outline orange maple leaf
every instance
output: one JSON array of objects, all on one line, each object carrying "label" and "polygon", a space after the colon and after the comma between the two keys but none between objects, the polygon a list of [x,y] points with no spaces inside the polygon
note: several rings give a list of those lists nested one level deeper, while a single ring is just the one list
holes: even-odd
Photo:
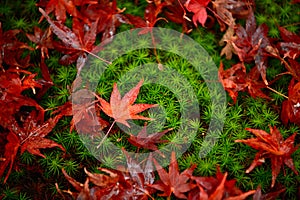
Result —
[{"label": "orange maple leaf", "polygon": [[151,118],[145,117],[137,114],[149,108],[151,108],[156,106],[159,104],[138,104],[132,105],[135,101],[138,95],[140,88],[143,84],[143,80],[141,80],[137,85],[128,92],[125,94],[123,98],[121,98],[121,95],[117,87],[117,85],[115,82],[114,84],[110,99],[110,103],[101,98],[99,98],[100,106],[104,113],[111,117],[115,119],[115,122],[118,122],[130,127],[130,126],[126,120],[131,119],[152,120]]}]

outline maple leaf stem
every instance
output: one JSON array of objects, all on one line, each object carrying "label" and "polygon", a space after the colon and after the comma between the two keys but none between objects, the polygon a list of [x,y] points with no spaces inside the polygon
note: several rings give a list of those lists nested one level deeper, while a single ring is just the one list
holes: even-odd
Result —
[{"label": "maple leaf stem", "polygon": [[277,91],[272,88],[271,89],[268,85],[266,88],[279,95],[287,99],[289,98],[285,95]]},{"label": "maple leaf stem", "polygon": [[300,24],[300,22],[295,23],[289,24],[283,26],[281,27],[285,27],[296,26]]},{"label": "maple leaf stem", "polygon": [[113,122],[110,127],[109,129],[99,144],[96,148],[99,149],[101,145],[102,145],[104,141],[107,137],[111,130],[113,126],[116,122],[117,121],[113,121]]},{"label": "maple leaf stem", "polygon": [[156,48],[156,43],[152,30],[150,31],[151,35],[152,43],[154,47],[153,49],[155,57],[156,57],[156,60],[158,64],[160,71],[162,69],[162,65],[159,58],[158,57],[157,51]]},{"label": "maple leaf stem", "polygon": [[35,129],[35,130],[30,132],[26,138],[25,138],[21,141],[21,145],[33,136],[35,136],[38,132],[39,131],[43,128],[44,128],[50,124],[45,123],[47,124],[43,124],[42,126],[37,129]]},{"label": "maple leaf stem", "polygon": [[[190,20],[186,15],[186,12],[184,8],[184,7],[180,1],[181,0],[178,0],[178,2],[183,11],[183,18],[191,22],[191,18]],[[190,1],[185,2],[187,3]]]},{"label": "maple leaf stem", "polygon": [[151,200],[156,200],[148,193],[147,189],[146,192],[144,189],[140,188],[137,187],[138,191],[139,190],[148,196]]},{"label": "maple leaf stem", "polygon": [[112,64],[112,62],[106,60],[102,58],[101,58],[95,54],[85,49],[83,49],[83,51],[91,55],[104,62],[108,64]]}]

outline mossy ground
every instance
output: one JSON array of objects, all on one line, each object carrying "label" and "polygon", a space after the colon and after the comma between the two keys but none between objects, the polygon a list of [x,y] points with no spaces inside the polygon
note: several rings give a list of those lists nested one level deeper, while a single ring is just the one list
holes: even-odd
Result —
[{"label": "mossy ground", "polygon": [[[205,158],[199,158],[199,151],[202,145],[206,145],[203,140],[211,118],[211,99],[206,85],[201,76],[197,75],[189,63],[178,56],[167,52],[158,51],[161,62],[171,67],[187,78],[196,93],[200,109],[200,121],[194,121],[189,123],[199,126],[198,133],[188,150],[178,161],[181,170],[185,169],[193,163],[198,164],[194,175],[205,176],[215,176],[216,166],[220,166],[223,172],[228,171],[230,179],[236,179],[238,187],[245,191],[255,189],[260,184],[263,192],[269,192],[272,178],[269,160],[263,165],[256,168],[249,174],[244,173],[254,158],[256,151],[246,145],[234,142],[234,140],[251,138],[252,134],[244,129],[248,127],[269,131],[268,125],[277,126],[285,138],[295,132],[300,133],[300,128],[293,124],[284,127],[280,121],[280,112],[281,104],[284,99],[278,94],[266,91],[273,100],[254,99],[245,93],[240,93],[237,103],[233,106],[229,96],[226,111],[226,117],[223,131],[218,133],[219,139],[212,149]],[[56,149],[44,150],[45,159],[30,154],[26,152],[17,158],[19,168],[12,172],[6,184],[1,185],[0,193],[5,195],[4,199],[59,199],[55,186],[56,182],[62,190],[70,188],[61,171],[62,167],[69,174],[79,181],[84,182],[85,176],[82,169],[86,167],[91,171],[96,171],[98,166],[109,167],[109,163],[113,163],[118,158],[107,156],[104,165],[98,162],[86,148],[75,131],[69,132],[71,119],[66,117],[59,122],[49,137],[66,148],[66,154]],[[289,1],[262,0],[257,2],[255,15],[258,24],[266,23],[270,28],[269,36],[273,38],[280,37],[277,26],[284,26],[289,30],[295,33],[299,33],[299,18],[300,6]],[[51,51],[46,63],[49,68],[54,85],[48,91],[39,103],[47,112],[47,116],[51,115],[51,110],[67,102],[70,95],[70,87],[76,76],[76,69],[75,65],[65,66],[59,65],[58,61],[61,55],[55,51]],[[18,1],[6,1],[1,2],[0,9],[0,21],[2,22],[4,31],[11,29],[20,29],[25,32],[33,33],[33,26],[47,27],[45,20],[38,25],[40,14],[35,4],[36,0]],[[107,69],[96,90],[101,97],[109,99],[113,84],[128,71],[140,65],[156,61],[152,50],[142,49],[131,52],[115,61]],[[180,121],[178,114],[180,110],[180,104],[172,91],[158,84],[148,84],[143,86],[137,100],[138,103],[157,103],[164,107],[167,116],[149,116],[154,118],[167,117],[163,128],[178,128]],[[208,30],[200,27],[188,35],[205,48],[218,67],[221,60],[228,66],[235,62],[234,58],[228,61],[218,55],[221,49],[218,43],[223,34],[217,32],[218,28]],[[299,190],[300,180],[289,168],[285,168],[285,177],[281,170],[276,182],[286,187],[285,199],[297,199],[297,190]],[[130,1],[119,0],[118,8],[126,7],[126,13],[142,16],[147,2],[141,1],[141,6],[137,7]],[[127,140],[128,135],[118,131],[109,138],[119,147],[135,150]],[[271,78],[285,70],[279,61],[274,59],[270,62],[266,77]],[[287,86],[291,77],[285,76],[270,87],[282,93],[287,95]],[[35,66],[28,69],[39,73],[39,51],[32,52],[32,62]],[[181,142],[177,135],[172,131],[163,138],[171,141],[176,149],[176,144]],[[295,168],[300,172],[300,149],[293,154]],[[161,26],[181,31],[181,27],[172,23],[160,22]],[[17,35],[21,41],[28,42],[24,34]],[[118,31],[128,30],[130,26],[122,25]],[[300,143],[299,136],[297,134],[296,144]],[[164,199],[155,195],[155,199]]]}]

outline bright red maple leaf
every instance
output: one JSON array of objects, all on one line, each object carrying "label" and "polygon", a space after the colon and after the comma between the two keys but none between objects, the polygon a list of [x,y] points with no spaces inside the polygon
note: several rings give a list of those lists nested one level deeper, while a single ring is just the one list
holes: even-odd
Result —
[{"label": "bright red maple leaf", "polygon": [[175,152],[172,152],[171,157],[169,168],[169,172],[166,172],[155,159],[153,159],[155,167],[156,167],[160,180],[155,182],[154,184],[148,185],[151,187],[163,192],[162,194],[157,194],[160,196],[165,196],[169,197],[173,194],[177,197],[186,199],[186,195],[183,193],[185,193],[193,189],[196,185],[192,183],[189,182],[190,176],[192,175],[193,171],[196,167],[196,165],[195,164],[181,173],[179,171],[178,164],[176,160]]},{"label": "bright red maple leaf", "polygon": [[279,173],[281,168],[284,164],[288,166],[297,176],[298,173],[294,165],[291,155],[297,150],[299,145],[295,147],[294,145],[294,141],[297,133],[295,133],[289,137],[285,141],[279,131],[275,126],[274,128],[270,127],[270,134],[262,130],[247,128],[245,129],[254,134],[258,138],[254,138],[245,140],[235,140],[235,142],[241,142],[246,144],[260,151],[256,155],[254,160],[251,165],[246,171],[246,173],[250,173],[255,167],[260,165],[264,162],[265,158],[271,158],[272,178],[272,182],[271,187],[275,186],[275,181]]},{"label": "bright red maple leaf", "polygon": [[153,119],[146,117],[137,114],[147,109],[158,106],[156,105],[158,104],[138,104],[132,105],[135,101],[138,95],[140,88],[143,84],[143,80],[141,80],[137,85],[128,92],[125,94],[123,98],[121,98],[121,95],[117,87],[117,83],[114,83],[113,88],[110,99],[110,103],[109,103],[105,100],[101,98],[99,98],[99,103],[100,101],[102,111],[109,116],[113,118],[114,118],[115,122],[118,122],[130,127],[130,126],[126,120],[132,119],[151,120]]},{"label": "bright red maple leaf", "polygon": [[146,125],[144,125],[143,129],[139,132],[137,136],[131,134],[129,139],[128,140],[130,143],[139,148],[143,148],[155,151],[158,150],[157,143],[164,143],[169,141],[167,140],[161,140],[161,137],[165,135],[168,131],[172,130],[174,129],[168,129],[161,132],[158,132],[147,135]]},{"label": "bright red maple leaf", "polygon": [[253,98],[259,97],[269,99],[271,99],[261,91],[262,88],[266,88],[267,87],[264,82],[260,80],[260,74],[258,71],[257,67],[253,67],[249,73],[247,75],[246,70],[246,69],[243,63],[239,63],[235,65],[228,69],[224,70],[223,65],[224,64],[220,63],[219,74],[219,80],[222,84],[226,91],[229,92],[230,97],[233,99],[234,103],[236,103],[239,91],[248,91],[248,92]]},{"label": "bright red maple leaf", "polygon": [[207,13],[206,8],[207,6],[210,2],[210,0],[188,0],[184,5],[189,12],[193,12],[194,13],[193,18],[193,22],[196,27],[198,26],[197,23],[198,21],[204,28],[207,17]]}]

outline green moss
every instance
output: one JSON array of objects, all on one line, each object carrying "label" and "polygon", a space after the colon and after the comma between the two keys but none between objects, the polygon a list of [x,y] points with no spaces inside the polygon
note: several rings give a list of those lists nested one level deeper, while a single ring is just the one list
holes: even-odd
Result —
[{"label": "green moss", "polygon": [[[155,110],[143,112],[143,116],[148,116],[156,120],[150,124],[153,129],[158,130],[169,128],[175,128],[162,138],[169,140],[167,152],[180,151],[181,145],[187,141],[188,130],[177,132],[182,124],[187,124],[193,129],[197,129],[197,135],[193,140],[191,146],[178,161],[180,171],[190,167],[192,163],[198,164],[193,175],[206,176],[214,176],[216,172],[216,165],[220,165],[223,171],[227,171],[231,177],[237,180],[237,185],[244,191],[254,189],[261,184],[263,192],[268,192],[272,178],[269,160],[263,165],[255,168],[251,173],[247,174],[245,172],[252,162],[257,151],[243,144],[235,143],[235,139],[247,139],[254,136],[244,129],[248,127],[260,129],[270,132],[268,126],[278,126],[285,139],[294,132],[300,132],[300,128],[294,124],[286,126],[282,125],[279,118],[282,102],[286,99],[281,95],[267,90],[263,91],[273,99],[271,100],[250,97],[245,93],[239,95],[238,102],[234,105],[228,104],[226,111],[226,118],[219,117],[225,121],[224,130],[220,133],[206,134],[212,117],[212,112],[216,105],[212,105],[211,97],[219,95],[210,93],[202,75],[185,59],[171,52],[186,51],[198,59],[198,55],[193,55],[188,46],[180,47],[170,40],[170,36],[166,34],[160,37],[171,51],[156,50],[157,56],[152,49],[142,49],[131,51],[124,55],[120,56],[117,50],[110,51],[108,57],[119,57],[106,67],[101,60],[95,59],[91,60],[90,67],[95,70],[86,74],[87,80],[97,84],[95,92],[104,99],[109,100],[113,83],[122,80],[118,86],[122,94],[135,83],[141,79],[137,74],[155,75],[164,73],[156,69],[146,71],[143,67],[149,63],[156,63],[158,58],[165,68],[172,68],[181,75],[167,74],[166,80],[181,86],[171,90],[164,85],[153,83],[146,76],[136,103],[160,104]],[[97,167],[112,167],[121,160],[120,155],[111,155],[109,142],[105,140],[100,149],[87,149],[76,131],[69,132],[71,117],[64,117],[49,135],[50,138],[60,144],[66,149],[66,153],[56,150],[42,150],[46,158],[34,156],[26,151],[17,159],[20,163],[31,166],[38,165],[43,169],[43,177],[48,183],[45,187],[50,187],[46,191],[56,196],[54,183],[58,182],[59,186],[65,189],[69,188],[61,172],[62,167],[69,174],[84,179],[82,167],[87,167],[92,171],[97,171]],[[280,36],[277,26],[282,26],[295,33],[299,30],[299,4],[292,4],[287,0],[282,1],[265,0],[256,2],[257,6],[255,14],[258,25],[265,23],[269,28],[268,36],[277,40]],[[39,102],[47,111],[46,118],[50,116],[51,111],[69,100],[71,92],[71,86],[76,76],[77,72],[75,65],[63,66],[58,63],[63,54],[50,50],[50,56],[46,61],[54,84]],[[3,29],[8,30],[13,28],[32,33],[34,25],[44,28],[49,26],[45,20],[38,24],[40,14],[35,6],[36,0],[27,0],[21,5],[20,1],[14,4],[7,0],[0,4],[0,18],[3,24]],[[200,27],[188,35],[205,48],[215,63],[220,63],[221,59],[218,52],[221,48],[218,43],[222,34]],[[0,188],[0,193],[4,195],[3,199],[29,199],[29,194],[21,192],[17,188],[25,181],[21,178],[30,174],[28,169],[24,168],[11,174],[7,184]],[[183,76],[192,88],[199,103],[200,119],[191,120],[187,122],[181,119],[181,109],[190,105],[190,93],[183,99],[179,99],[177,94],[190,88],[180,84]],[[284,196],[288,199],[296,199],[297,186],[300,182],[299,177],[295,176],[291,170],[287,168],[285,177],[282,171],[275,183],[284,185],[287,189]],[[109,135],[109,141],[121,148],[132,151],[138,150],[127,141],[128,135],[116,127],[114,133]],[[125,13],[143,16],[147,1],[140,1],[138,6],[132,2],[121,0],[117,2],[119,8],[127,8]],[[278,59],[269,59],[267,71],[267,79],[270,83],[276,75],[287,71]],[[287,96],[287,86],[291,78],[290,76],[282,76],[279,80],[268,86]],[[180,31],[182,26],[171,23],[161,22],[160,26]],[[293,155],[296,169],[300,172],[299,149]],[[30,53],[36,67],[38,66],[40,53],[36,51]],[[150,44],[148,39],[140,39],[138,45],[142,47]],[[101,163],[94,157],[100,150],[104,156]],[[204,149],[211,149],[204,157],[199,158],[199,152]],[[142,66],[140,73],[127,75],[125,74]],[[235,56],[231,61],[224,61],[226,67],[236,63]],[[122,25],[116,32],[127,30],[132,26]],[[67,27],[72,27],[72,17],[68,17],[66,23]],[[127,40],[122,40],[117,42],[120,47],[128,44]],[[215,144],[209,143],[208,137],[217,139]],[[36,180],[27,179],[29,188]],[[18,6],[23,9],[21,13],[14,12]],[[24,35],[18,36],[23,41],[29,41]],[[40,69],[31,69],[41,75]],[[144,121],[137,121],[136,124],[143,125]],[[96,138],[94,142],[99,143],[102,139]],[[295,143],[300,144],[298,135]],[[155,195],[155,199],[165,199]],[[209,74],[204,71],[203,76]],[[37,45],[31,43],[33,48]],[[164,147],[165,143],[158,146]],[[105,116],[107,121],[111,119]]]}]

